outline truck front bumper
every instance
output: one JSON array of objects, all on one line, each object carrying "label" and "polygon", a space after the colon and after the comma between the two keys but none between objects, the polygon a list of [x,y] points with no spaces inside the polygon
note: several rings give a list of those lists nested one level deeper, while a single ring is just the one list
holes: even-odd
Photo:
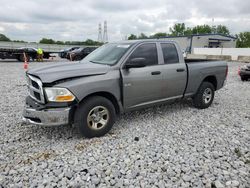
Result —
[{"label": "truck front bumper", "polygon": [[61,103],[59,104],[40,104],[38,103],[33,99],[29,96],[26,99],[25,103],[25,107],[23,111],[23,122],[28,124],[32,124],[46,126],[54,126],[63,125],[71,123],[71,119],[73,110],[73,106],[66,104]]},{"label": "truck front bumper", "polygon": [[64,125],[69,124],[70,112],[70,108],[62,108],[48,109],[38,110],[33,108],[27,107],[26,106],[23,112],[23,122],[29,124],[39,125],[46,126],[53,126]]}]

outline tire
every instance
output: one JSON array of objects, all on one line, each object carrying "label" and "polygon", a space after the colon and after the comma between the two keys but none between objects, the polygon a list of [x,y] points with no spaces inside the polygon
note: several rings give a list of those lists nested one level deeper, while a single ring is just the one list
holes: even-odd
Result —
[{"label": "tire", "polygon": [[241,76],[241,80],[244,81],[248,80],[247,79],[245,76]]},{"label": "tire", "polygon": [[87,99],[82,103],[80,105],[77,109],[75,113],[74,120],[75,125],[79,128],[80,133],[84,136],[88,138],[96,137],[100,137],[104,135],[110,131],[112,127],[115,122],[116,116],[116,112],[114,106],[111,101],[103,97],[99,96],[94,96]]},{"label": "tire", "polygon": [[[25,62],[25,59],[23,54],[21,54],[18,59],[19,60],[22,62]],[[30,56],[26,54],[27,62],[31,61],[30,60]]]},{"label": "tire", "polygon": [[215,89],[212,83],[208,82],[203,82],[200,86],[197,92],[193,98],[193,102],[194,106],[195,107],[199,109],[203,109],[207,108],[212,104],[213,100],[214,99]]}]

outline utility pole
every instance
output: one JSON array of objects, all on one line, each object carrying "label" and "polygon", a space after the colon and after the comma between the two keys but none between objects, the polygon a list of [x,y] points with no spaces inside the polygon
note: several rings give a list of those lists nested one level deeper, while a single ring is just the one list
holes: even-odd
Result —
[{"label": "utility pole", "polygon": [[101,23],[99,23],[98,30],[98,42],[102,42],[102,30]]},{"label": "utility pole", "polygon": [[108,33],[107,28],[107,21],[104,21],[104,28],[103,41],[104,43],[108,42],[108,34],[107,31]]},{"label": "utility pole", "polygon": [[214,18],[212,18],[212,33],[215,34],[216,32],[216,28],[214,24]]}]

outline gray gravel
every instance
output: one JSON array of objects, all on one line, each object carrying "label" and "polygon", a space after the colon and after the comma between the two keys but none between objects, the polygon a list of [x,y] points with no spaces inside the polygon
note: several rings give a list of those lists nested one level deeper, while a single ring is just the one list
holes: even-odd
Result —
[{"label": "gray gravel", "polygon": [[[202,110],[195,109],[189,100],[172,104],[129,113],[121,116],[110,133],[104,137],[91,139],[81,138],[76,130],[68,126],[49,128],[21,124],[21,116],[26,92],[24,73],[21,63],[10,62],[6,63],[0,62],[0,89],[1,93],[0,124],[1,131],[0,144],[0,187],[108,187],[112,186],[119,187],[231,187],[250,187],[250,82],[241,82],[237,74],[238,63],[230,63],[229,76],[226,86],[216,93],[214,102],[210,108]],[[31,67],[41,66],[41,63],[32,63]]]}]

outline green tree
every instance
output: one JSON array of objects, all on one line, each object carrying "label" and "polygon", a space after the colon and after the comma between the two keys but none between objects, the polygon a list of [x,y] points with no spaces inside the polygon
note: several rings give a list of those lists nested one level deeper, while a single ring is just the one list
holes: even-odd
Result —
[{"label": "green tree", "polygon": [[46,44],[55,44],[55,41],[53,39],[43,38],[39,41],[39,43]]},{"label": "green tree", "polygon": [[184,35],[185,29],[186,31],[185,24],[183,23],[179,23],[175,24],[172,28],[171,26],[169,30],[170,30],[171,37],[172,36],[179,36]]},{"label": "green tree", "polygon": [[148,37],[143,33],[141,33],[138,37],[138,39],[147,39]]},{"label": "green tree", "polygon": [[216,29],[216,33],[226,35],[230,35],[229,29],[225,26],[223,25],[217,25]]},{"label": "green tree", "polygon": [[189,27],[187,27],[184,32],[184,35],[192,35],[193,33],[193,29]]},{"label": "green tree", "polygon": [[0,34],[0,41],[12,41],[10,39],[3,34]]},{"label": "green tree", "polygon": [[55,44],[63,45],[65,43],[62,41],[56,41]]},{"label": "green tree", "polygon": [[88,38],[85,42],[86,45],[95,45],[96,44],[93,40],[89,39]]},{"label": "green tree", "polygon": [[14,42],[27,43],[26,41],[20,40],[11,40]]},{"label": "green tree", "polygon": [[128,40],[133,40],[137,39],[137,36],[133,34],[129,34],[131,35],[128,37]]},{"label": "green tree", "polygon": [[241,32],[238,36],[237,34],[238,41],[237,39],[236,46],[238,48],[249,48],[250,46],[250,32]]},{"label": "green tree", "polygon": [[167,33],[161,32],[157,32],[159,33],[155,33],[155,34],[150,36],[150,38],[159,38],[168,36]]},{"label": "green tree", "polygon": [[212,27],[211,27],[208,25],[198,25],[194,27],[193,26],[192,33],[193,34],[208,34],[212,33]]}]

